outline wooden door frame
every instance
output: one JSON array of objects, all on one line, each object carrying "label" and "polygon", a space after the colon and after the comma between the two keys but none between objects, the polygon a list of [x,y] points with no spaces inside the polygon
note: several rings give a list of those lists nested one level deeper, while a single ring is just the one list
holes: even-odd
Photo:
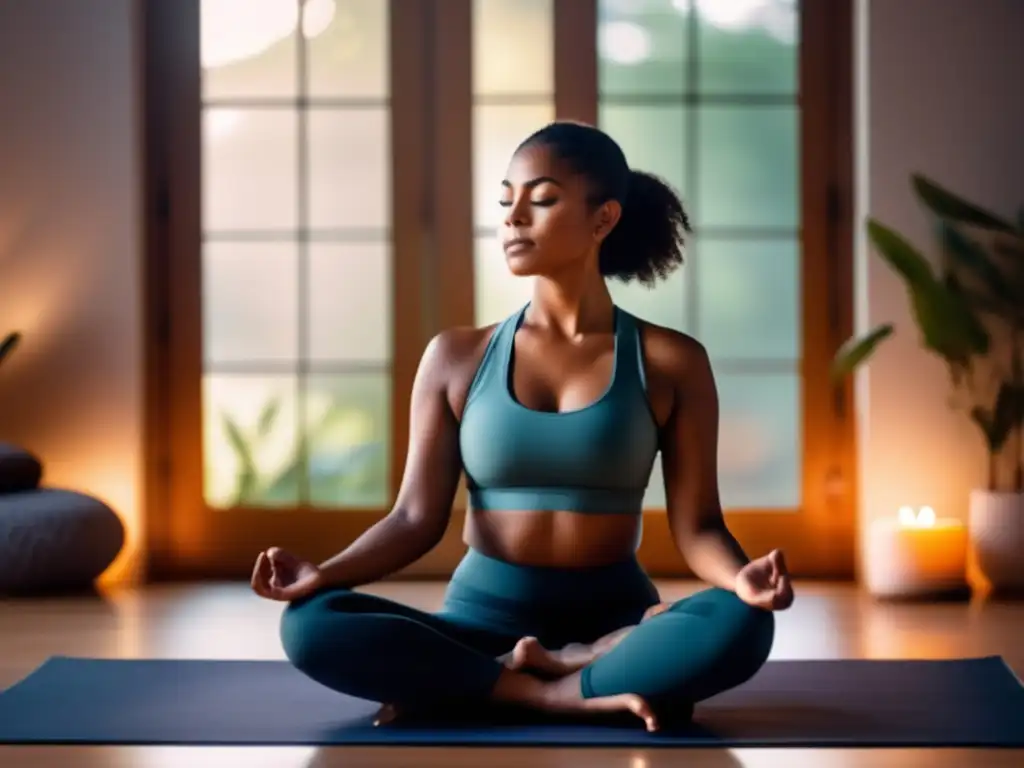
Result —
[{"label": "wooden door frame", "polygon": [[[285,547],[291,543],[279,523],[246,510],[217,510],[221,532],[234,527],[238,534],[211,544],[207,530],[194,528],[198,516],[172,512],[197,501],[182,496],[183,489],[202,487],[199,457],[183,466],[180,459],[194,453],[194,435],[182,430],[176,414],[199,412],[202,375],[199,259],[187,257],[201,250],[200,164],[182,160],[201,156],[198,3],[143,0],[144,176],[145,540],[149,578],[244,577],[252,555],[271,538]],[[801,176],[803,253],[824,254],[824,258],[804,259],[802,286],[805,394],[803,456],[805,514],[796,516],[729,511],[729,527],[754,553],[776,539],[807,542],[788,552],[791,569],[806,577],[851,578],[855,563],[856,455],[852,384],[834,385],[828,377],[827,360],[853,330],[853,89],[852,0],[804,4],[801,10],[801,52],[800,81],[802,108]],[[396,334],[393,359],[392,416],[394,446],[407,443],[409,392],[419,355],[433,333],[472,317],[473,237],[472,204],[436,217],[428,206],[443,190],[472,189],[472,102],[471,1],[423,0],[391,15],[392,44],[406,53],[391,58],[393,167],[402,167],[403,184],[393,184],[394,327],[418,329],[416,333]],[[555,32],[555,116],[597,123],[597,0],[553,0]],[[335,515],[300,509],[288,514],[290,527],[324,542],[323,551],[306,553],[312,558],[330,556],[385,513],[380,510],[346,510]],[[644,514],[645,534],[639,557],[654,576],[690,575],[673,544],[663,511]],[[460,553],[464,510],[455,509],[449,530],[439,547],[402,575],[446,576]],[[404,463],[404,451],[391,449],[392,487],[397,489]],[[224,549],[221,568],[211,566],[210,549]],[[427,49],[434,68],[420,66]],[[436,300],[445,285],[445,302]]]}]

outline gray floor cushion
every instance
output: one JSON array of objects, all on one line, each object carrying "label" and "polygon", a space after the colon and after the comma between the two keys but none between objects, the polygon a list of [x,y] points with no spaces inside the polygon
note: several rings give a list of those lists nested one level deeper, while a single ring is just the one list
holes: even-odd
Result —
[{"label": "gray floor cushion", "polygon": [[0,495],[0,594],[36,593],[60,589],[86,589],[114,560],[124,543],[124,528],[119,518],[107,505],[92,497],[73,491],[44,488]]}]

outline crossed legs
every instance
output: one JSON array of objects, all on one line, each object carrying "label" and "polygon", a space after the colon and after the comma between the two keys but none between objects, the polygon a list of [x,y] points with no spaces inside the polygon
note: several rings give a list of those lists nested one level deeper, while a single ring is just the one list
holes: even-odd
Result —
[{"label": "crossed legs", "polygon": [[[767,659],[775,633],[772,613],[750,607],[726,590],[709,589],[674,603],[633,627],[624,627],[587,646],[569,646],[546,653],[535,642],[459,622],[443,615],[420,611],[383,598],[340,589],[326,591],[288,606],[282,620],[282,639],[286,655],[299,670],[318,682],[342,693],[403,708],[427,705],[449,699],[459,701],[500,701],[556,711],[631,710],[654,728],[654,711],[676,711],[740,684],[754,675]],[[555,663],[544,670],[559,678],[543,681],[529,673],[528,653]]]}]

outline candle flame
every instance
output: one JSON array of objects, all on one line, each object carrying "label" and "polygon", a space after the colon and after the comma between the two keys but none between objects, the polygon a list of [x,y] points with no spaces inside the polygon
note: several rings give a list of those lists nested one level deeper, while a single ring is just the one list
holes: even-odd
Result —
[{"label": "candle flame", "polygon": [[933,507],[926,506],[919,509],[916,514],[910,506],[902,506],[898,511],[898,518],[900,525],[908,527],[929,528],[934,527],[936,521],[936,517]]}]

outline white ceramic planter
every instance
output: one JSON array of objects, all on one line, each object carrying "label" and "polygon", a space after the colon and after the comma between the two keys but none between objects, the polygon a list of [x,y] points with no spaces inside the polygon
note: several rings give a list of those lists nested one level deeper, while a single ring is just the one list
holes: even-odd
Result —
[{"label": "white ceramic planter", "polygon": [[969,517],[969,533],[979,568],[995,590],[1002,591],[1024,592],[1024,493],[998,492],[975,490],[970,494]]}]

